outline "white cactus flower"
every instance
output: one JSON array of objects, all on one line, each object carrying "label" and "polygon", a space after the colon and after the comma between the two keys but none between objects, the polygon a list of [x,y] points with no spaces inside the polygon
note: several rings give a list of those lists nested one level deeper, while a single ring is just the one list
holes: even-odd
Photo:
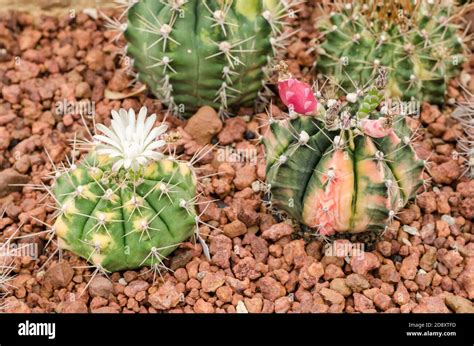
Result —
[{"label": "white cactus flower", "polygon": [[147,108],[143,106],[140,110],[137,119],[133,109],[126,110],[122,108],[118,112],[112,109],[112,119],[110,129],[100,123],[95,126],[103,135],[97,134],[94,136],[97,154],[102,155],[106,155],[115,160],[112,169],[115,172],[122,168],[137,171],[151,160],[159,160],[163,157],[162,153],[156,151],[167,143],[163,140],[157,138],[167,131],[167,125],[162,125],[153,128],[156,118],[155,113],[147,118]]}]

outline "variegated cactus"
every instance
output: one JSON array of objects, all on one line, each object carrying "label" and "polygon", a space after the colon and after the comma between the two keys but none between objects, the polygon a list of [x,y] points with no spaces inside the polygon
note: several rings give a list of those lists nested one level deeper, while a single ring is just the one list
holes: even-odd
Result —
[{"label": "variegated cactus", "polygon": [[113,118],[111,128],[98,124],[97,129],[100,134],[95,135],[93,149],[83,160],[62,171],[58,171],[52,191],[58,205],[57,218],[53,228],[59,240],[60,248],[69,250],[96,266],[108,271],[131,269],[146,266],[158,268],[163,266],[162,261],[169,254],[183,241],[190,237],[195,230],[198,219],[194,207],[196,183],[195,174],[191,165],[166,156],[156,150],[167,144],[160,138],[166,130],[166,125],[154,126],[156,115],[146,117],[147,109],[143,107],[136,118],[134,109],[112,111]]},{"label": "variegated cactus", "polygon": [[403,117],[382,106],[387,73],[382,72],[375,83],[357,94],[347,94],[345,101],[316,99],[309,85],[297,81],[287,74],[278,82],[281,99],[290,109],[290,116],[282,120],[270,118],[269,129],[264,137],[267,163],[266,171],[272,206],[285,212],[294,219],[314,229],[321,235],[331,235],[337,232],[357,233],[372,230],[383,230],[415,193],[422,182],[421,175],[425,162],[418,159],[411,145],[412,133]]},{"label": "variegated cactus", "polygon": [[150,91],[177,113],[187,116],[192,115],[200,106],[208,105],[226,114],[230,111],[242,106],[253,106],[257,98],[265,99],[270,91],[265,85],[269,66],[274,58],[279,58],[290,34],[285,27],[285,17],[294,13],[291,7],[291,0],[169,0],[165,1],[151,0],[124,0],[119,2],[128,11],[121,16],[128,21],[123,23],[109,19],[109,26],[124,33],[127,41],[126,54],[133,59],[133,65],[138,73],[138,79],[149,86]]}]

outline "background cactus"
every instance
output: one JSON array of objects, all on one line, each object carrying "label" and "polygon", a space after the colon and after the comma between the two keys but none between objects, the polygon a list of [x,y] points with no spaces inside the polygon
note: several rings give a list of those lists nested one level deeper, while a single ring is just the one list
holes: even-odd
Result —
[{"label": "background cactus", "polygon": [[128,12],[128,24],[121,24],[116,20],[109,20],[109,25],[124,32],[127,41],[126,52],[133,60],[133,65],[138,72],[138,79],[149,86],[150,91],[167,104],[176,114],[192,115],[200,106],[208,105],[223,112],[241,106],[253,106],[258,95],[264,98],[269,89],[263,92],[269,64],[278,57],[289,35],[285,28],[285,17],[292,13],[289,0],[221,0],[215,1],[199,0],[125,0],[123,6]]},{"label": "background cactus", "polygon": [[58,217],[53,227],[59,239],[59,246],[72,252],[86,259],[95,265],[108,271],[131,269],[143,266],[162,266],[162,260],[182,242],[193,234],[197,220],[193,204],[196,185],[195,175],[190,165],[162,155],[154,150],[164,145],[164,141],[155,139],[166,130],[165,125],[152,129],[156,116],[151,116],[145,122],[146,108],[142,108],[137,120],[133,110],[128,111],[121,109],[119,113],[113,111],[112,127],[108,129],[101,125],[97,127],[105,135],[96,135],[94,148],[79,164],[73,164],[56,178],[53,188],[55,199],[58,204]]},{"label": "background cactus", "polygon": [[[403,115],[397,114],[389,107],[382,107],[386,75],[381,74],[374,85],[360,91],[359,95],[348,95],[346,102],[320,99],[319,106],[312,107],[313,115],[303,116],[290,113],[290,117],[282,120],[270,119],[268,132],[264,137],[267,162],[267,182],[270,188],[272,206],[284,211],[291,217],[325,235],[343,232],[356,233],[371,230],[381,230],[396,217],[396,213],[413,196],[422,182],[421,177],[424,162],[418,159],[411,146],[412,134]],[[279,82],[280,93],[288,96],[282,98],[291,109],[298,104],[315,105],[314,97],[308,85],[304,88],[290,77]],[[308,115],[310,110],[305,107],[305,111]]]},{"label": "background cactus", "polygon": [[458,28],[450,18],[453,6],[449,7],[444,6],[438,1],[418,1],[416,6],[414,1],[386,1],[372,0],[367,2],[359,1],[339,3],[339,9],[317,22],[316,26],[323,35],[321,45],[315,49],[318,53],[317,71],[332,78],[348,92],[364,87],[374,76],[379,67],[389,68],[389,76],[387,92],[392,97],[407,100],[414,98],[419,101],[425,101],[438,104],[444,103],[447,81],[458,73],[464,59],[462,38],[457,34]]}]

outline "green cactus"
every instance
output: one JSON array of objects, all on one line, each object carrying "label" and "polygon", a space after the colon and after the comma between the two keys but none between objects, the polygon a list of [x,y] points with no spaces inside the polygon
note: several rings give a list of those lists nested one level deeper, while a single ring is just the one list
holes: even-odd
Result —
[{"label": "green cactus", "polygon": [[97,142],[91,152],[80,162],[58,175],[52,190],[58,205],[58,217],[53,227],[59,239],[59,247],[66,249],[108,271],[133,269],[144,266],[162,266],[162,260],[182,242],[192,235],[197,221],[193,203],[195,197],[196,179],[191,166],[187,163],[178,161],[154,151],[165,143],[161,140],[156,141],[155,137],[164,131],[163,126],[151,130],[155,117],[151,117],[145,122],[146,109],[143,107],[137,120],[132,110],[128,113],[124,110],[114,114],[111,130],[99,124],[98,129],[105,134],[95,136]]},{"label": "green cactus", "polygon": [[[272,208],[283,211],[292,218],[314,229],[321,235],[331,235],[337,232],[357,233],[372,230],[383,230],[389,222],[395,218],[397,213],[416,192],[422,182],[421,177],[424,161],[418,159],[411,145],[413,136],[404,116],[382,106],[385,83],[382,74],[377,84],[361,91],[359,95],[347,95],[347,102],[323,99],[311,116],[291,116],[282,120],[270,118],[268,131],[263,137],[267,159],[266,170]],[[293,104],[304,104],[314,99],[305,86],[287,80],[281,82],[280,95],[287,95]]]},{"label": "green cactus", "polygon": [[316,65],[317,72],[327,76],[339,84],[348,92],[364,87],[374,76],[379,67],[389,68],[390,74],[387,91],[388,96],[405,100],[413,99],[438,104],[444,103],[448,80],[457,75],[464,59],[464,45],[462,39],[457,33],[458,27],[450,21],[451,9],[436,2],[422,1],[415,5],[410,1],[402,2],[371,0],[369,1],[355,1],[341,5],[340,11],[335,11],[317,22],[316,27],[323,35],[322,43],[315,49],[318,54]]},{"label": "green cactus", "polygon": [[[138,79],[148,85],[152,93],[162,100],[176,113],[188,116],[193,114],[200,106],[209,105],[225,114],[230,110],[243,106],[253,106],[258,95],[264,98],[269,91],[265,86],[269,66],[274,58],[284,46],[289,35],[285,30],[284,17],[291,13],[290,1],[276,0],[219,0],[215,1],[199,0],[135,0],[127,7],[128,13],[128,21],[124,33],[127,41],[126,52],[133,60],[133,66],[138,72]],[[125,28],[116,23],[120,30]]]}]

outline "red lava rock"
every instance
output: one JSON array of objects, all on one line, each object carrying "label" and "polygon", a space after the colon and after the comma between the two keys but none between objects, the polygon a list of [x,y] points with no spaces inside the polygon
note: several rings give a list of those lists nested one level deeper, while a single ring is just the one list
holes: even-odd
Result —
[{"label": "red lava rock", "polygon": [[250,280],[254,280],[262,275],[257,271],[256,267],[257,265],[256,260],[251,257],[245,257],[236,264],[232,269],[236,277],[237,278],[241,280],[248,277]]},{"label": "red lava rock", "polygon": [[247,234],[251,246],[251,250],[257,262],[265,262],[268,256],[269,252],[268,246],[267,242],[263,239],[252,234]]},{"label": "red lava rock", "polygon": [[107,306],[102,307],[98,308],[90,311],[93,313],[104,313],[108,314],[113,313],[118,313],[119,311],[115,308]]},{"label": "red lava rock", "polygon": [[[330,289],[331,289],[341,294],[345,297],[351,296],[352,292],[351,288],[347,285],[346,280],[345,278],[336,278],[331,281],[330,285]],[[352,274],[355,275],[359,275],[357,274]]]},{"label": "red lava rock", "polygon": [[284,246],[283,251],[283,255],[285,260],[289,265],[294,264],[295,268],[300,268],[304,265],[307,255],[305,251],[305,247],[304,240],[301,239],[292,241]]},{"label": "red lava rock", "polygon": [[135,280],[133,281],[132,281],[126,286],[124,290],[124,294],[128,297],[133,298],[137,295],[137,293],[146,291],[149,287],[149,283],[143,280]]},{"label": "red lava rock", "polygon": [[292,304],[292,300],[288,297],[280,297],[282,298],[278,298],[275,302],[274,309],[276,313],[287,313],[290,309]]},{"label": "red lava rock", "polygon": [[419,305],[412,309],[413,314],[414,313],[449,313],[450,311],[447,307],[445,303],[443,298],[439,296],[436,296],[432,297],[422,297],[420,302]]},{"label": "red lava rock", "polygon": [[92,278],[89,284],[88,290],[90,295],[93,297],[99,297],[108,298],[110,294],[111,294],[113,290],[113,286],[112,282],[108,279],[102,276],[97,276],[93,278]]},{"label": "red lava rock", "polygon": [[400,280],[400,275],[397,271],[393,265],[385,264],[386,265],[382,265],[379,269],[379,273],[380,277],[384,282],[391,283],[398,283]]},{"label": "red lava rock", "polygon": [[451,269],[457,266],[463,262],[463,258],[459,253],[459,252],[452,250],[448,251],[445,249],[440,249],[438,252],[438,259],[447,267],[445,268]]},{"label": "red lava rock", "polygon": [[11,138],[10,135],[9,131],[4,127],[0,127],[0,150],[6,150],[9,146]]},{"label": "red lava rock", "polygon": [[448,307],[452,310],[457,313],[474,313],[474,306],[469,300],[462,297],[453,295],[454,294],[447,294],[445,297],[445,302]]},{"label": "red lava rock", "polygon": [[148,300],[153,307],[158,310],[168,310],[177,306],[180,300],[180,295],[177,290],[175,285],[168,281],[167,281],[154,293],[149,295]]},{"label": "red lava rock", "polygon": [[184,129],[188,133],[189,133],[196,142],[201,145],[205,145],[210,143],[212,138],[218,133],[222,130],[223,125],[216,111],[212,108],[208,106],[204,106],[199,109],[188,121]]},{"label": "red lava rock", "polygon": [[432,270],[436,261],[437,256],[437,252],[435,247],[428,247],[424,254],[423,255],[420,260],[420,267],[427,272]]},{"label": "red lava rock", "polygon": [[383,311],[385,311],[390,307],[391,303],[391,298],[387,295],[382,293],[378,293],[374,295],[373,301],[376,307],[377,307]]},{"label": "red lava rock", "polygon": [[13,296],[12,296],[5,298],[5,299],[2,304],[4,307],[4,311],[8,313],[31,313],[31,309],[29,308],[27,304]]},{"label": "red lava rock", "polygon": [[439,184],[444,184],[448,185],[458,179],[461,173],[461,169],[457,161],[451,160],[446,162],[439,165],[433,165],[430,170],[433,181]]},{"label": "red lava rock", "polygon": [[126,73],[122,71],[118,70],[117,72],[116,70],[112,78],[109,82],[107,86],[108,89],[112,91],[120,92],[124,90],[128,87],[129,81],[129,80]]},{"label": "red lava rock", "polygon": [[195,304],[194,307],[194,312],[199,313],[214,313],[214,307],[208,302],[202,299],[198,299]]},{"label": "red lava rock", "polygon": [[250,284],[250,282],[249,278],[245,278],[245,279],[241,281],[235,278],[228,276],[226,278],[226,282],[235,292],[240,293],[249,288]]},{"label": "red lava rock", "polygon": [[284,237],[292,234],[294,231],[292,227],[286,223],[282,222],[282,223],[275,224],[273,225],[268,229],[263,232],[262,233],[262,237],[265,239],[270,240],[275,242]]},{"label": "red lava rock", "polygon": [[410,302],[410,296],[408,291],[401,281],[399,284],[398,282],[397,288],[393,295],[393,301],[399,305],[401,306],[406,304]]},{"label": "red lava rock", "polygon": [[261,313],[263,308],[263,301],[262,299],[258,297],[253,297],[255,298],[244,298],[244,303],[246,308],[249,313]]},{"label": "red lava rock", "polygon": [[314,286],[318,282],[320,277],[324,275],[324,268],[322,263],[313,261],[308,261],[300,270],[298,278],[300,285],[304,288],[308,289]]},{"label": "red lava rock", "polygon": [[235,220],[229,224],[224,225],[223,229],[223,233],[228,237],[230,238],[234,238],[244,234],[247,232],[247,228],[245,224],[239,220]]},{"label": "red lava rock", "polygon": [[220,267],[224,269],[229,268],[230,264],[229,260],[231,255],[232,249],[232,243],[231,239],[224,235],[219,235],[211,239],[210,250],[212,257],[212,262]]},{"label": "red lava rock", "polygon": [[423,209],[427,214],[434,213],[437,209],[436,199],[436,195],[434,192],[430,191],[422,194],[417,197],[416,201],[419,207]]},{"label": "red lava rock", "polygon": [[379,267],[380,267],[380,262],[377,256],[370,252],[365,252],[359,256],[351,256],[351,265],[353,272],[363,275],[367,274],[370,271]]},{"label": "red lava rock", "polygon": [[231,288],[227,286],[220,286],[216,291],[216,295],[222,302],[227,303],[231,302],[232,300],[232,295],[233,293]]},{"label": "red lava rock", "polygon": [[188,281],[189,277],[185,268],[179,268],[174,271],[174,277],[179,281],[177,282],[185,283]]},{"label": "red lava rock", "polygon": [[94,49],[89,51],[84,61],[91,70],[96,71],[103,69],[105,60],[105,56],[103,52],[99,49]]},{"label": "red lava rock", "polygon": [[376,312],[374,308],[374,305],[372,301],[368,298],[363,295],[358,293],[354,293],[353,295],[354,299],[354,308],[356,311],[363,312]]},{"label": "red lava rock", "polygon": [[72,279],[74,273],[69,263],[65,261],[60,261],[62,262],[52,264],[46,272],[45,275],[45,280],[53,285],[53,287],[58,288],[66,287]]},{"label": "red lava rock", "polygon": [[284,296],[286,293],[285,287],[279,283],[279,282],[274,279],[270,277],[264,277],[260,279],[259,279],[257,283],[257,286],[265,299],[267,299],[271,301],[274,301],[279,298]]},{"label": "red lava rock", "polygon": [[60,311],[62,313],[87,313],[89,312],[87,307],[85,303],[79,300],[74,300],[76,301],[64,302],[63,304]]},{"label": "red lava rock", "polygon": [[345,275],[341,268],[338,266],[334,264],[331,263],[326,266],[324,275],[324,279],[328,281],[337,278],[341,278],[345,276]]},{"label": "red lava rock", "polygon": [[347,276],[346,281],[347,286],[354,292],[358,292],[357,293],[369,288],[370,284],[367,279],[363,276],[359,274],[351,274]]},{"label": "red lava rock", "polygon": [[252,182],[256,181],[256,167],[253,165],[248,164],[244,166],[236,171],[236,175],[234,180],[234,184],[235,186],[238,190],[242,190],[246,188],[251,186]]},{"label": "red lava rock", "polygon": [[243,119],[239,117],[228,119],[225,123],[223,130],[219,133],[218,138],[221,145],[227,145],[242,140],[246,129],[246,124]]},{"label": "red lava rock", "polygon": [[214,292],[221,286],[225,283],[225,275],[223,271],[219,271],[215,273],[210,272],[206,272],[202,281],[201,282],[202,291],[207,292],[205,293]]},{"label": "red lava rock", "polygon": [[345,300],[344,296],[338,292],[331,289],[326,288],[322,288],[319,293],[323,296],[325,300],[330,302],[332,304],[344,304]]},{"label": "red lava rock", "polygon": [[402,265],[400,269],[400,275],[405,279],[409,280],[413,280],[415,277],[417,272],[417,268],[419,264],[419,254],[417,253],[413,253],[407,257],[403,258]]},{"label": "red lava rock", "polygon": [[4,100],[12,104],[16,104],[20,103],[21,90],[19,85],[14,84],[9,86],[4,86],[2,89],[2,93]]},{"label": "red lava rock", "polygon": [[18,38],[18,40],[19,48],[23,51],[28,49],[35,48],[36,45],[42,36],[40,31],[34,30],[27,28],[21,34]]}]

